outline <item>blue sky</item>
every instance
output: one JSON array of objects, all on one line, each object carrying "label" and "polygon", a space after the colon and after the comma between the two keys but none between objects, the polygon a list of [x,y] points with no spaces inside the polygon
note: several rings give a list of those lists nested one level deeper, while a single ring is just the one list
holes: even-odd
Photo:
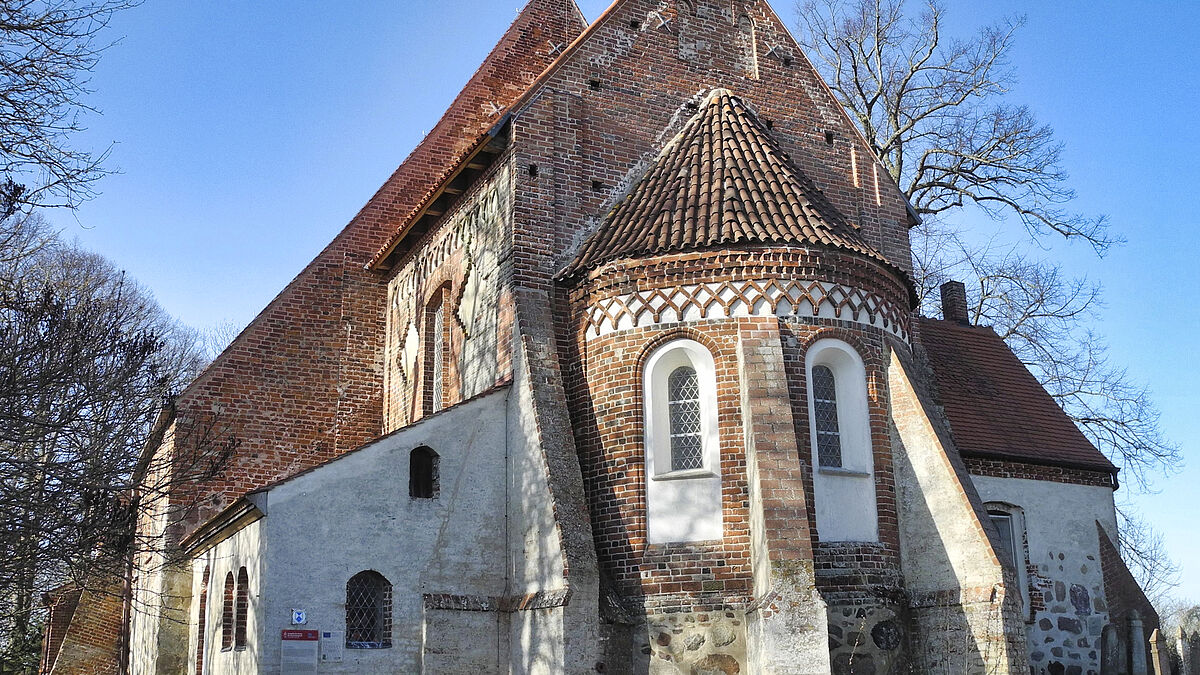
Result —
[{"label": "blue sky", "polygon": [[[166,310],[200,329],[224,321],[245,324],[340,230],[432,125],[509,23],[523,1],[325,3],[151,0],[115,18],[112,35],[124,39],[105,54],[92,80],[101,115],[91,116],[81,144],[100,151],[112,144],[111,165],[121,171],[99,184],[100,195],[74,213],[54,212],[50,220],[151,287]],[[1046,254],[1105,286],[1107,303],[1099,327],[1111,344],[1113,358],[1155,391],[1165,431],[1192,456],[1200,433],[1200,395],[1196,394],[1200,276],[1194,189],[1200,182],[1192,151],[1200,145],[1200,126],[1194,119],[1200,82],[1200,6],[1163,2],[1114,3],[953,0],[950,4],[950,31],[966,31],[1004,14],[1023,13],[1029,18],[1012,56],[1021,81],[1010,98],[1030,105],[1066,145],[1066,160],[1081,212],[1106,213],[1128,242],[1100,261],[1079,247],[1054,245]],[[1165,536],[1172,555],[1183,565],[1185,583],[1178,592],[1200,603],[1200,537],[1194,537],[1199,459],[1134,501]],[[609,3],[585,0],[580,5],[591,20]],[[785,21],[793,17],[790,0],[774,1]]]}]

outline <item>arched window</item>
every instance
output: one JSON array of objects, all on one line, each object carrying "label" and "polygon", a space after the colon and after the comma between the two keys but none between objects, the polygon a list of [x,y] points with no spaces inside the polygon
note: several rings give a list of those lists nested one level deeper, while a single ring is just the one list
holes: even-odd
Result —
[{"label": "arched window", "polygon": [[425,409],[427,413],[437,412],[444,407],[444,382],[446,366],[446,328],[445,305],[446,291],[438,292],[426,309],[425,372]]},{"label": "arched window", "polygon": [[222,638],[221,647],[223,651],[232,649],[233,645],[234,623],[234,606],[235,584],[234,574],[230,570],[225,577],[222,610]]},{"label": "arched window", "polygon": [[348,582],[346,588],[346,647],[354,649],[374,649],[391,647],[391,584],[378,572],[367,570],[354,575]]},{"label": "arched window", "polygon": [[647,536],[650,543],[688,542],[721,539],[723,535],[721,500],[720,453],[717,416],[716,373],[713,355],[700,343],[687,339],[671,341],[649,354],[643,373],[643,391],[645,403],[645,441],[647,478]]},{"label": "arched window", "polygon": [[696,370],[689,365],[677,367],[668,377],[668,404],[672,471],[699,469],[703,467],[703,450],[699,384]]},{"label": "arched window", "polygon": [[841,441],[838,418],[835,376],[830,368],[824,365],[816,365],[812,370],[813,410],[818,460],[820,467],[842,467]]},{"label": "arched window", "polygon": [[1011,569],[1015,576],[1023,608],[1028,608],[1029,586],[1027,567],[1028,563],[1025,536],[1025,518],[1023,509],[1018,506],[1004,502],[989,502],[984,505],[989,519],[998,536],[995,545],[997,556],[1003,565]]},{"label": "arched window", "polygon": [[806,368],[810,439],[818,538],[823,541],[878,541],[877,508],[866,371],[861,357],[850,345],[840,340],[827,338],[815,341],[806,351]]},{"label": "arched window", "polygon": [[437,496],[439,487],[438,482],[438,454],[430,448],[422,446],[413,450],[410,454],[410,472],[409,481],[410,497],[416,499],[431,499]]},{"label": "arched window", "polygon": [[210,577],[210,567],[206,564],[202,576],[197,621],[197,632],[196,665],[195,672],[200,675],[204,672],[205,640],[208,588]]},{"label": "arched window", "polygon": [[244,649],[247,645],[247,629],[249,602],[248,573],[246,567],[242,566],[238,572],[237,579],[236,602],[235,631],[235,649]]}]

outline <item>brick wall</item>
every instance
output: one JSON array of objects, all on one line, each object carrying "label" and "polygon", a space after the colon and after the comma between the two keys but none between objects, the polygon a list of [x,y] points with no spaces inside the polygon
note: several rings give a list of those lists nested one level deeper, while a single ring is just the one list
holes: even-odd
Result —
[{"label": "brick wall", "polygon": [[1115,476],[1108,471],[1045,465],[1039,465],[1008,460],[966,456],[962,460],[969,473],[976,476],[984,476],[1000,478],[1014,478],[1080,485],[1099,486],[1116,488]]},{"label": "brick wall", "polygon": [[199,488],[203,508],[190,516],[188,529],[221,509],[234,497],[352,449],[379,435],[383,428],[382,388],[386,287],[382,276],[364,268],[441,177],[498,119],[492,104],[503,108],[515,100],[555,57],[548,43],[567,43],[583,30],[583,19],[570,0],[531,0],[431,132],[334,240],[289,284],[195,383],[180,396],[181,419],[215,409],[241,442],[237,455],[219,478]]},{"label": "brick wall", "polygon": [[39,667],[39,673],[49,673],[57,658],[59,650],[68,630],[80,597],[82,590],[71,586],[65,586],[45,594],[44,601],[47,608],[47,616],[43,637],[42,654]]},{"label": "brick wall", "polygon": [[[69,622],[66,631],[52,637],[56,645],[55,654],[48,648],[44,655],[41,672],[50,675],[116,675],[119,670],[120,636],[124,606],[119,594],[120,582],[105,587],[72,591],[62,598],[61,608],[57,603],[52,607],[51,620],[55,626],[62,626],[60,619],[74,603],[74,611],[68,616]],[[70,602],[73,595],[75,602]]]}]

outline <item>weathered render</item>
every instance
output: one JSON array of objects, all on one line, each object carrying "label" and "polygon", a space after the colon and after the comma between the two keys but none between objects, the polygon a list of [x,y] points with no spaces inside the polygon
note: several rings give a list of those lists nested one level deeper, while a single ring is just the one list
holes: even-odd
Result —
[{"label": "weathered render", "polygon": [[[239,440],[236,456],[218,479],[169,496],[140,525],[164,547],[135,561],[124,652],[133,673],[404,672],[451,673],[726,673],[829,674],[1093,672],[1123,644],[1128,662],[1148,655],[1127,629],[1133,619],[1157,626],[1113,546],[1115,470],[1084,438],[990,330],[916,316],[908,229],[917,222],[906,202],[766,0],[619,0],[589,26],[570,0],[531,0],[435,128],[356,217],[177,401],[179,425],[207,414]],[[168,433],[159,454],[186,451]]]}]

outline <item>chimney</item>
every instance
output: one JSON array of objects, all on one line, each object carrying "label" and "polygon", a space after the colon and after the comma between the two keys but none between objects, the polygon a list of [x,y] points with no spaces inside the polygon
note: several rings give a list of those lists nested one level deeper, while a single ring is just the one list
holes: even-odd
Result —
[{"label": "chimney", "polygon": [[952,321],[969,326],[967,298],[964,283],[957,281],[949,281],[940,286],[943,318],[948,321]]}]

